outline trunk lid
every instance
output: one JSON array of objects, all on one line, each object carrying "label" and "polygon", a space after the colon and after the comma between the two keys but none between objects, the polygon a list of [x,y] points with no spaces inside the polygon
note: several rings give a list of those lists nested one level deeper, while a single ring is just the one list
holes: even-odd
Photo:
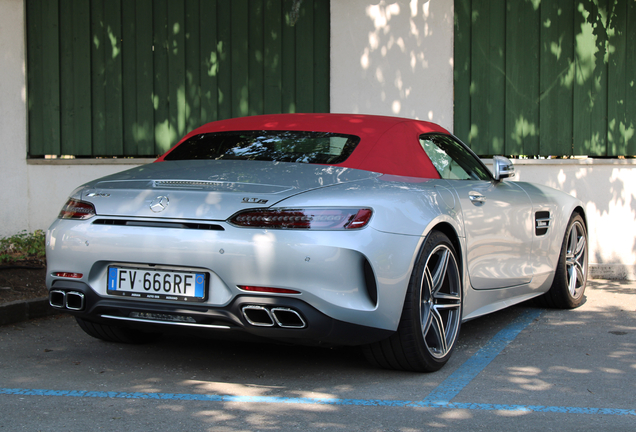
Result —
[{"label": "trunk lid", "polygon": [[332,166],[276,162],[248,161],[170,161],[148,164],[105,177],[86,184],[74,193],[74,197],[93,203],[99,216],[116,216],[216,220],[225,220],[238,211],[249,208],[264,208],[269,207],[291,196],[311,190],[378,177],[378,173]]}]

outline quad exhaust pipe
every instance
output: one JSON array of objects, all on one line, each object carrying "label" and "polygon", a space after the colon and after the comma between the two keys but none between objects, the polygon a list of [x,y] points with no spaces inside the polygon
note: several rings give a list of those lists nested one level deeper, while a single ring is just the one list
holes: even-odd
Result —
[{"label": "quad exhaust pipe", "polygon": [[[291,308],[285,307],[267,307],[260,305],[246,305],[241,308],[244,317],[249,324],[259,327],[277,327],[291,329],[301,329],[306,327],[307,325],[299,312]],[[85,295],[77,291],[51,290],[49,294],[49,303],[53,308],[75,311],[80,311],[85,309]]]},{"label": "quad exhaust pipe", "polygon": [[49,294],[49,303],[52,307],[60,309],[64,309],[76,311],[80,311],[84,309],[85,305],[85,296],[83,293],[76,291],[51,290]]},{"label": "quad exhaust pipe", "polygon": [[269,308],[259,305],[246,305],[241,308],[244,317],[249,324],[260,327],[277,327],[295,329],[301,329],[306,327],[306,323],[298,311],[285,307],[273,307]]}]

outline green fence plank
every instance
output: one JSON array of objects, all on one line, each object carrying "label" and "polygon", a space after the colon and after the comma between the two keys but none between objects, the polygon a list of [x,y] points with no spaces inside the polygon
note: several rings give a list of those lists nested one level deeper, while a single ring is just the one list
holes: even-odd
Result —
[{"label": "green fence plank", "polygon": [[264,6],[263,0],[250,0],[248,14],[248,81],[248,115],[254,115],[263,114],[264,106],[263,102],[264,96]]},{"label": "green fence plank", "polygon": [[628,121],[626,110],[627,85],[626,80],[626,54],[627,4],[625,0],[618,0],[611,4],[608,12],[609,16],[611,29],[608,33],[608,42],[611,49],[608,58],[608,97],[613,103],[608,104],[608,156],[618,156],[626,146],[626,125]]},{"label": "green fence plank", "polygon": [[153,5],[153,75],[154,90],[153,94],[154,120],[154,130],[155,152],[158,154],[162,154],[170,148],[172,139],[170,135],[169,103],[168,66],[168,19],[167,0],[154,0]]},{"label": "green fence plank", "polygon": [[186,109],[186,131],[188,132],[201,125],[201,70],[200,65],[201,61],[200,32],[200,2],[197,0],[186,0],[185,9],[185,33],[186,51],[185,55],[186,71],[186,99],[185,103]]},{"label": "green fence plank", "polygon": [[181,136],[186,133],[185,86],[185,55],[186,51],[185,42],[185,4],[184,0],[169,0],[168,5],[168,68],[170,126],[170,146],[174,145]]},{"label": "green fence plank", "polygon": [[282,113],[282,108],[281,92],[282,90],[282,25],[283,21],[281,0],[266,0],[264,11],[264,102],[264,113]]},{"label": "green fence plank", "polygon": [[330,41],[329,37],[330,21],[330,9],[328,1],[320,0],[314,0],[314,32],[312,36],[314,47],[314,88],[313,95],[314,101],[313,112],[330,112]]},{"label": "green fence plank", "polygon": [[573,121],[573,95],[574,65],[573,61],[574,49],[574,35],[573,22],[574,4],[573,0],[556,0],[541,6],[541,40],[540,97],[540,151],[536,154],[547,155],[571,155],[573,151],[572,147]]},{"label": "green fence plank", "polygon": [[60,153],[70,155],[75,154],[76,148],[74,141],[74,82],[76,77],[74,71],[73,46],[73,7],[72,0],[60,0],[59,5],[59,17],[60,29],[59,33],[60,41],[60,128],[61,146]]},{"label": "green fence plank", "polygon": [[504,154],[505,118],[505,13],[506,8],[505,0],[473,0],[471,47],[472,57],[471,74],[472,78],[471,89],[471,118],[472,122],[469,143],[479,155]]},{"label": "green fence plank", "polygon": [[217,4],[216,0],[202,1],[200,7],[200,23],[201,77],[201,109],[200,113],[201,123],[204,124],[218,119],[218,101],[219,93],[217,81],[217,77],[219,64],[217,49]]},{"label": "green fence plank", "polygon": [[136,66],[137,52],[137,44],[136,40],[137,30],[136,26],[137,22],[135,2],[123,1],[122,6],[122,82],[123,124],[123,148],[124,154],[129,155],[139,154],[137,142],[134,132],[137,122],[137,70]]},{"label": "green fence plank", "polygon": [[103,0],[93,0],[91,10],[91,93],[92,107],[91,111],[92,127],[92,145],[93,155],[103,155],[107,154],[106,147],[106,113],[105,90],[106,86],[105,75],[105,61],[108,39],[104,23],[104,9]]},{"label": "green fence plank", "polygon": [[248,70],[249,60],[248,43],[249,39],[248,32],[248,11],[251,6],[247,0],[233,0],[231,10],[231,54],[232,82],[231,88],[232,102],[232,117],[241,117],[249,114],[249,85]]},{"label": "green fence plank", "polygon": [[29,119],[28,126],[29,139],[28,142],[28,154],[30,157],[43,155],[47,153],[44,146],[43,117],[42,105],[44,90],[44,85],[42,61],[43,51],[42,10],[42,0],[28,0],[26,4],[27,46],[27,76],[29,92],[27,102]]},{"label": "green fence plank", "polygon": [[231,118],[233,113],[232,106],[232,61],[231,54],[232,22],[229,18],[232,13],[232,8],[230,2],[222,0],[217,3],[217,52],[218,72],[217,76],[218,100],[218,119],[224,119]]},{"label": "green fence plank", "polygon": [[90,21],[90,4],[83,0],[73,0],[73,37],[74,71],[75,80],[74,85],[73,103],[75,112],[74,117],[74,144],[75,148],[72,154],[91,157],[92,153],[91,108],[91,83],[90,78],[91,74]]},{"label": "green fence plank", "polygon": [[281,111],[285,113],[292,113],[297,112],[296,97],[296,38],[295,31],[296,27],[291,25],[292,21],[291,13],[294,1],[290,0],[283,0],[282,5],[282,72],[281,95]]},{"label": "green fence plank", "polygon": [[506,49],[505,112],[505,153],[510,155],[514,154],[533,155],[539,153],[539,110],[540,18],[539,3],[525,2],[514,0],[508,0],[507,4],[505,45]]},{"label": "green fence plank", "polygon": [[471,76],[470,72],[471,56],[471,0],[456,0],[455,5],[454,28],[454,96],[453,104],[454,108],[454,134],[462,141],[469,143],[470,128],[471,124],[470,107],[470,94]]},{"label": "green fence plank", "polygon": [[298,19],[294,26],[296,34],[296,100],[297,112],[312,112],[314,109],[314,95],[313,91],[314,79],[314,69],[313,65],[314,53],[313,38],[314,40],[314,19],[313,0],[305,0],[300,5]]},{"label": "green fence plank", "polygon": [[135,74],[136,90],[135,88],[137,110],[133,127],[133,134],[139,156],[155,156],[159,153],[155,152],[154,125],[153,82],[153,4],[152,0],[135,0],[135,24],[137,31],[135,42],[135,51],[136,55]]},{"label": "green fence plank", "polygon": [[628,155],[636,155],[636,51],[631,44],[636,40],[636,2],[627,0],[626,40],[632,42],[626,46],[625,61],[626,65],[625,70],[625,102],[626,120],[624,136],[625,142],[625,148],[618,151],[619,154]]},{"label": "green fence plank", "polygon": [[122,18],[120,1],[106,1],[104,5],[104,28],[106,35],[104,55],[105,107],[105,136],[106,144],[105,155],[123,155],[123,112],[122,77]]},{"label": "green fence plank", "polygon": [[600,11],[607,11],[607,2],[603,0],[581,0],[575,13],[575,57],[574,104],[574,117],[573,140],[574,154],[581,154],[593,156],[605,156],[607,152],[607,77],[606,50],[607,36],[606,32],[607,16]]},{"label": "green fence plank", "polygon": [[42,52],[43,90],[42,103],[41,107],[43,115],[42,123],[43,135],[43,147],[46,154],[60,155],[61,149],[60,135],[61,131],[60,119],[60,59],[59,36],[59,2],[55,0],[43,1],[42,26],[42,39],[46,47]]}]

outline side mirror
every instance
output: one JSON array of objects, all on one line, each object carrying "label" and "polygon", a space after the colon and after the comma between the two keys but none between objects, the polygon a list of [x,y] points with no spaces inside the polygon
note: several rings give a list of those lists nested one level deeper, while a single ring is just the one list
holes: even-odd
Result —
[{"label": "side mirror", "polygon": [[501,156],[493,156],[493,175],[495,180],[498,181],[502,180],[502,179],[515,176],[515,171],[514,167],[512,163],[508,158]]}]

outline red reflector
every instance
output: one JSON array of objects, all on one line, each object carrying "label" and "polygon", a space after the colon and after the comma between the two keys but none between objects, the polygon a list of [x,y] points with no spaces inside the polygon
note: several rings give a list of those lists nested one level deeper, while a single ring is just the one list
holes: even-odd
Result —
[{"label": "red reflector", "polygon": [[67,278],[79,279],[83,277],[83,274],[79,273],[65,272],[57,272],[53,274],[55,275],[53,276]]},{"label": "red reflector", "polygon": [[300,294],[300,292],[295,290],[280,288],[267,287],[249,286],[237,286],[241,289],[245,291],[258,292],[272,293],[289,294]]}]

